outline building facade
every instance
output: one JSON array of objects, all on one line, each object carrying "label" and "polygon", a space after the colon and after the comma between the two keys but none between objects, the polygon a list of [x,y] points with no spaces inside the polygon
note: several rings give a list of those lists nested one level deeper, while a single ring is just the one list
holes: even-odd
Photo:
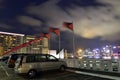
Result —
[{"label": "building facade", "polygon": [[[23,48],[22,47],[22,52],[25,53],[29,53],[40,54],[40,53],[44,54],[48,54],[49,49],[48,38],[44,37],[41,39],[39,39],[35,41],[31,44]],[[28,35],[24,37],[24,41],[23,42],[25,43],[33,40],[37,37],[35,36]],[[38,38],[39,38],[39,37],[38,36]]]},{"label": "building facade", "polygon": [[[18,46],[18,45],[23,43],[23,40],[24,34],[11,33],[7,32],[1,32],[0,30],[0,56],[1,56],[7,51],[11,49],[16,46]],[[18,52],[20,52],[19,50]]]}]

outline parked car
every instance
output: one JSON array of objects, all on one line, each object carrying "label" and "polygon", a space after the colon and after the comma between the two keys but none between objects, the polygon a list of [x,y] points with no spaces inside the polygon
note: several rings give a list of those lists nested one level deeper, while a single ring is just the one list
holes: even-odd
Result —
[{"label": "parked car", "polygon": [[13,54],[9,54],[9,57],[7,63],[8,67],[13,68],[14,68],[15,64],[15,62],[17,59],[19,55],[22,55],[17,53],[11,53]]},{"label": "parked car", "polygon": [[51,55],[47,54],[26,54],[19,56],[19,58],[17,60],[15,64],[15,69],[14,67],[15,72],[20,74],[23,73],[27,74],[27,76],[31,77],[29,78],[35,77],[38,72],[43,71],[49,70],[58,69],[61,71],[65,71],[66,67],[67,67],[66,62],[62,61]]},{"label": "parked car", "polygon": [[9,58],[9,55],[5,55],[1,57],[0,61],[7,63]]}]

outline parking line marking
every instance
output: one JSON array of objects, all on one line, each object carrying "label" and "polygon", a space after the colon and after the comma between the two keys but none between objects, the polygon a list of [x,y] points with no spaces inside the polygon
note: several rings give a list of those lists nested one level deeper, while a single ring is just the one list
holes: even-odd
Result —
[{"label": "parking line marking", "polygon": [[9,75],[6,69],[1,65],[1,67],[5,72],[8,77],[9,77]]}]

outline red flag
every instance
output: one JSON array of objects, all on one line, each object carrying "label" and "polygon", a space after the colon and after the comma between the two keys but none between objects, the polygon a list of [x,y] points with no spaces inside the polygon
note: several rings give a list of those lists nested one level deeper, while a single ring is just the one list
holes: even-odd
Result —
[{"label": "red flag", "polygon": [[44,33],[40,33],[40,37],[44,37]]},{"label": "red flag", "polygon": [[49,39],[50,38],[50,34],[48,33],[44,33],[44,37],[47,37]]},{"label": "red flag", "polygon": [[49,30],[50,32],[54,32],[55,34],[60,35],[60,31],[59,28],[54,28],[50,27]]},{"label": "red flag", "polygon": [[47,37],[49,39],[50,38],[50,34],[48,33],[42,33],[41,32],[40,37]]},{"label": "red flag", "polygon": [[116,46],[119,48],[120,48],[120,46]]},{"label": "red flag", "polygon": [[41,41],[43,40],[43,37],[41,36],[37,39]]},{"label": "red flag", "polygon": [[69,28],[69,29],[73,31],[73,23],[65,22],[63,22],[63,27]]}]

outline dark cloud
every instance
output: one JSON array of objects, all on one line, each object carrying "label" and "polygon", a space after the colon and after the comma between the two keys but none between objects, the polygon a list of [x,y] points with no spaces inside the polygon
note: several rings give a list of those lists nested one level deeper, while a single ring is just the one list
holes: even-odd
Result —
[{"label": "dark cloud", "polygon": [[120,20],[120,15],[115,15],[114,17],[115,19]]},{"label": "dark cloud", "polygon": [[0,23],[0,29],[4,29],[2,30],[7,29],[11,29],[12,27],[6,24],[2,23]]},{"label": "dark cloud", "polygon": [[29,16],[18,16],[18,19],[21,23],[32,26],[41,26],[42,24],[43,23],[39,20],[33,18]]},{"label": "dark cloud", "polygon": [[71,7],[72,9],[72,5],[76,5],[82,7],[95,7],[104,6],[108,6],[105,4],[101,3],[96,0],[71,0],[67,1],[61,0],[58,4],[59,6],[63,8],[67,7]]},{"label": "dark cloud", "polygon": [[[49,27],[55,27],[60,28],[61,32],[61,47],[64,48],[71,50],[72,50],[72,43],[73,43],[71,35],[73,34],[70,30],[62,27],[62,25],[63,21],[72,22],[73,22],[74,28],[74,33],[76,38],[77,44],[76,42],[76,47],[86,47],[86,48],[95,46],[93,47],[101,46],[106,43],[108,43],[114,41],[119,41],[120,37],[119,35],[120,29],[119,27],[120,23],[119,24],[120,20],[120,2],[119,0],[113,1],[115,0],[67,0],[69,1],[63,0],[5,0],[4,7],[5,8],[1,9],[0,18],[1,23],[0,27],[2,31],[6,30],[7,31],[25,34],[38,34],[41,32],[48,32]],[[58,41],[58,36],[52,34],[52,38],[51,43],[55,45],[51,45],[52,49],[56,49],[56,44],[58,47],[59,42]],[[4,29],[1,25],[5,26]],[[2,1],[3,0],[0,0],[0,4]]]},{"label": "dark cloud", "polygon": [[[73,1],[75,0],[70,0],[69,3],[64,2],[62,1],[64,0],[51,0],[53,1],[48,1],[40,5],[33,5],[28,7],[27,9],[27,13],[37,16],[47,21],[45,23],[49,26],[53,26],[61,28],[62,24],[63,21],[74,22],[75,34],[85,38],[91,39],[96,37],[101,36],[102,39],[108,39],[103,37],[111,34],[112,35],[116,35],[116,33],[120,31],[118,28],[119,22],[119,21],[114,20],[113,16],[115,15],[113,11],[113,5],[114,7],[116,6],[108,2],[93,0],[90,1],[86,0],[79,0]],[[62,5],[66,5],[60,8],[61,4],[61,3],[63,3]],[[108,10],[112,10],[110,14]],[[109,27],[109,31],[106,31],[108,27]],[[72,8],[70,7],[71,5],[72,7]],[[115,26],[117,28],[114,28]],[[108,41],[110,39],[109,37]],[[62,8],[64,7],[65,9]],[[117,7],[114,9],[115,10]],[[67,9],[66,7],[67,5]],[[102,34],[101,32],[102,30]],[[114,32],[113,30],[114,29]]]}]

